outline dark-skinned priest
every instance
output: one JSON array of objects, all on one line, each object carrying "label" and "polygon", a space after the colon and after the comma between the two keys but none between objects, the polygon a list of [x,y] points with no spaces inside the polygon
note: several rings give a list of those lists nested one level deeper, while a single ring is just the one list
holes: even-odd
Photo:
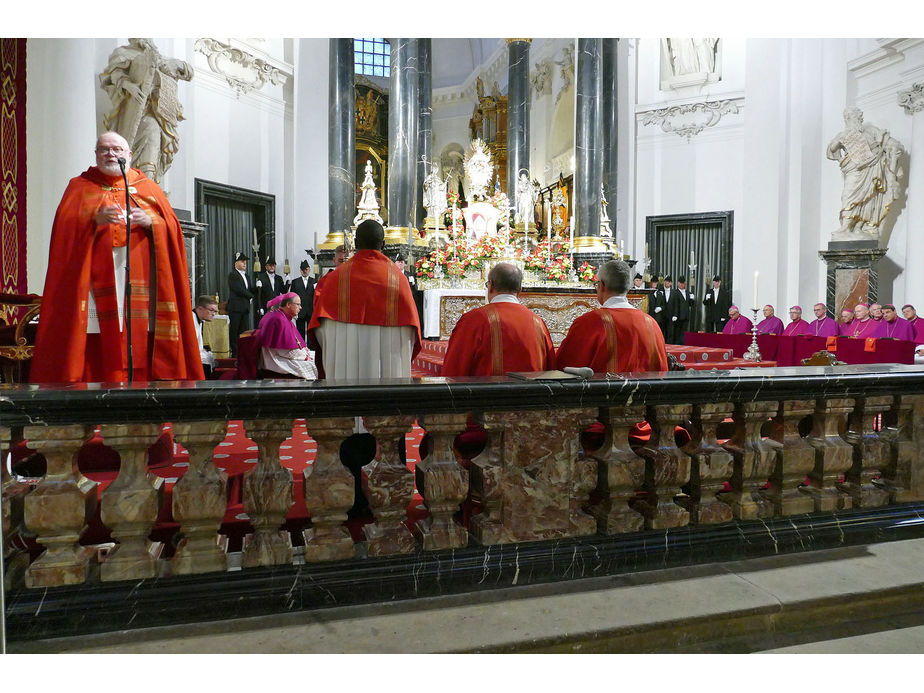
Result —
[{"label": "dark-skinned priest", "polygon": [[[100,134],[95,147],[96,164],[69,182],[56,212],[50,241],[48,270],[43,293],[43,302],[30,376],[31,382],[123,382],[128,380],[127,324],[131,326],[133,380],[202,380],[204,376],[193,318],[183,234],[176,215],[160,187],[131,165],[132,153],[126,140],[115,131]],[[126,189],[118,159],[125,159],[130,205],[126,210]],[[126,305],[126,265],[130,263],[130,305]],[[131,223],[130,238],[126,238],[128,219]]]},{"label": "dark-skinned priest", "polygon": [[591,367],[596,373],[618,372],[667,371],[668,363],[664,338],[656,321],[645,312],[634,307],[625,297],[630,284],[630,267],[622,260],[612,260],[600,266],[597,271],[596,294],[602,308],[581,315],[574,321],[557,353],[557,367]]},{"label": "dark-skinned priest", "polygon": [[511,372],[534,372],[554,369],[555,352],[547,326],[539,316],[518,301],[522,283],[522,272],[512,263],[499,262],[489,272],[487,284],[487,305],[470,311],[461,316],[452,333],[445,356],[441,373],[444,377],[461,376],[499,376]]}]

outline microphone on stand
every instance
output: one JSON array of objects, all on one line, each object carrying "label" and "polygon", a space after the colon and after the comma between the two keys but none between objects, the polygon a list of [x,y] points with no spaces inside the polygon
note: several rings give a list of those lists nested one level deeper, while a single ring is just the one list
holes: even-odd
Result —
[{"label": "microphone on stand", "polygon": [[126,234],[126,265],[125,276],[126,280],[125,303],[124,311],[126,327],[128,383],[133,383],[133,356],[131,322],[131,299],[130,264],[130,236],[131,232],[130,219],[130,194],[126,171],[126,159],[119,156],[118,161],[125,186],[125,212]]}]

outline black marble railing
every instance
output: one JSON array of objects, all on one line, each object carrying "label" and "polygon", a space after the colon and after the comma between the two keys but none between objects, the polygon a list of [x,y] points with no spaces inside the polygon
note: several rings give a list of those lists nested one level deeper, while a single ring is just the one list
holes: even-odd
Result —
[{"label": "black marble railing", "polygon": [[[677,372],[582,380],[522,381],[503,378],[408,380],[341,384],[265,381],[9,387],[0,390],[0,437],[6,447],[21,439],[46,458],[47,472],[39,479],[19,479],[3,471],[3,524],[10,639],[18,639],[439,594],[517,584],[577,578],[918,535],[924,515],[924,367],[872,365]],[[211,457],[236,419],[258,449],[258,463],[239,479],[243,509],[251,524],[241,546],[232,548],[222,530],[230,481]],[[164,552],[156,521],[164,503],[163,481],[149,472],[146,457],[166,421],[189,455],[189,466],[170,493],[172,518],[180,527]],[[372,513],[357,542],[344,523],[354,500],[354,481],[338,454],[358,415],[378,443],[377,458],[364,469],[362,484]],[[297,485],[280,458],[280,447],[291,435],[297,418],[317,444],[317,457],[304,474],[300,491],[311,519],[296,527],[286,520]],[[77,453],[96,427],[121,459],[118,475],[103,492],[77,468]],[[398,450],[416,420],[433,443],[413,472],[403,462]],[[115,545],[102,549],[80,538],[94,516],[110,531]],[[468,460],[457,436],[466,431],[481,442]],[[405,513],[417,489],[427,509],[411,521]]]}]

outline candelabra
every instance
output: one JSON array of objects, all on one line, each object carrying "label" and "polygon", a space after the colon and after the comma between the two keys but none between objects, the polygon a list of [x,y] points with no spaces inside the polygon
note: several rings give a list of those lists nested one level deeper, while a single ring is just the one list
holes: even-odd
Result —
[{"label": "candelabra", "polygon": [[438,262],[434,270],[434,278],[438,280],[438,284],[439,288],[443,288],[443,279],[444,275],[441,263],[440,265]]},{"label": "candelabra", "polygon": [[747,351],[742,357],[746,360],[760,362],[762,359],[757,342],[757,317],[759,308],[754,307],[752,310],[754,315],[751,332],[752,334],[752,341]]}]

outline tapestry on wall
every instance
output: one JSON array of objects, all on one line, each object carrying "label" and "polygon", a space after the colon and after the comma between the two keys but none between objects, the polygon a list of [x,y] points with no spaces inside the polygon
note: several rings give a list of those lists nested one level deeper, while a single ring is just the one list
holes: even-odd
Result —
[{"label": "tapestry on wall", "polygon": [[26,112],[26,38],[0,38],[0,291],[7,293],[25,293],[27,289],[26,262],[26,150],[25,146]]}]

